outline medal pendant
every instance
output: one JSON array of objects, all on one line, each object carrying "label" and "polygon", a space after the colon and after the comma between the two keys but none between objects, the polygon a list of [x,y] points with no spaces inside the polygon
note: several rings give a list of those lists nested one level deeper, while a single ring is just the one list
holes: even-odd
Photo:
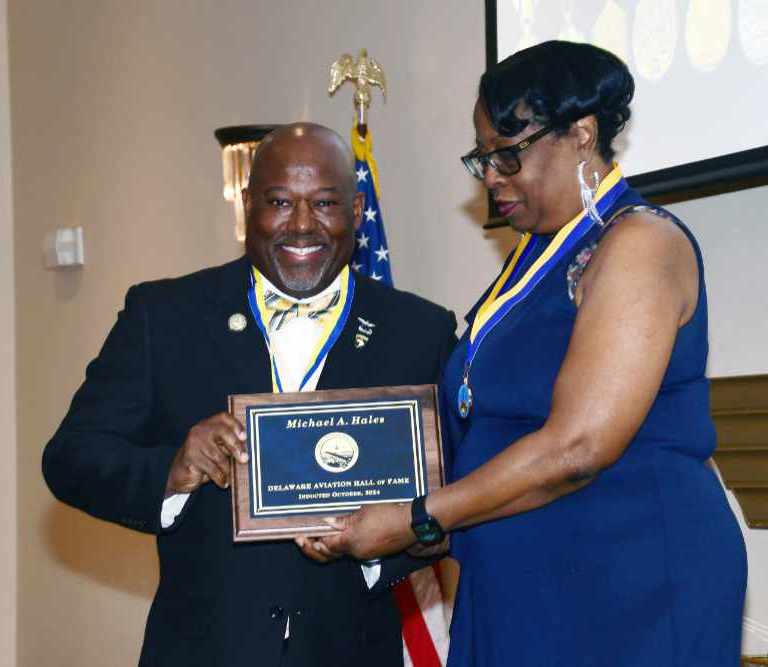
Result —
[{"label": "medal pendant", "polygon": [[468,384],[465,382],[460,385],[458,392],[457,401],[458,412],[462,419],[466,419],[469,415],[471,411],[473,402],[472,392]]}]

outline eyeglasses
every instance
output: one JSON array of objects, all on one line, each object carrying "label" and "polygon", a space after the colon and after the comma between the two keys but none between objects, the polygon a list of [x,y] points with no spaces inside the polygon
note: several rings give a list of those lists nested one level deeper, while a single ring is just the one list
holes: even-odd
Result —
[{"label": "eyeglasses", "polygon": [[552,127],[546,126],[535,132],[516,144],[485,153],[481,153],[478,148],[461,157],[461,161],[472,176],[482,180],[489,165],[495,169],[501,176],[511,176],[518,173],[521,169],[519,154],[541,138],[552,131]]}]

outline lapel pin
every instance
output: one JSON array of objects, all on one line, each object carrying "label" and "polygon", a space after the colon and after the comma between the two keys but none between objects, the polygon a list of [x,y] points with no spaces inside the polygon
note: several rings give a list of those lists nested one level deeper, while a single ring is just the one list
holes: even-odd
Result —
[{"label": "lapel pin", "polygon": [[354,341],[355,347],[359,349],[366,345],[376,325],[373,323],[361,317],[358,317],[358,329]]},{"label": "lapel pin", "polygon": [[239,313],[234,313],[229,317],[228,322],[228,327],[230,331],[236,332],[240,332],[246,329],[247,323],[247,319],[243,314]]}]

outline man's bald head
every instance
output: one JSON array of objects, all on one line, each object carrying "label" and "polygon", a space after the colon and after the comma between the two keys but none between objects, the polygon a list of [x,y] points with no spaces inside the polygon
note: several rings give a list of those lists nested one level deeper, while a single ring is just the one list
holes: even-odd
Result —
[{"label": "man's bald head", "polygon": [[248,186],[249,191],[263,173],[264,166],[268,171],[272,157],[289,151],[294,155],[323,152],[328,160],[336,164],[341,175],[345,174],[348,187],[353,194],[357,188],[354,172],[354,157],[352,151],[342,137],[335,131],[325,126],[307,122],[298,122],[278,127],[268,134],[261,142],[253,158]]},{"label": "man's bald head", "polygon": [[362,195],[356,193],[354,159],[348,146],[336,132],[320,125],[309,123],[296,123],[278,128],[265,137],[254,156],[248,187],[244,195],[246,214],[246,251],[253,264],[279,289],[293,296],[305,298],[321,291],[330,284],[350,259],[354,248],[354,232],[361,218]]}]

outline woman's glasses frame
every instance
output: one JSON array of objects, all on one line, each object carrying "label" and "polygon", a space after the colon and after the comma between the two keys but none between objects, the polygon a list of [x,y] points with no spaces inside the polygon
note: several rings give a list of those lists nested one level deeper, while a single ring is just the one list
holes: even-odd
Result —
[{"label": "woman's glasses frame", "polygon": [[521,169],[519,154],[541,138],[552,132],[554,128],[546,125],[516,144],[485,153],[482,153],[476,148],[460,158],[465,167],[471,175],[480,180],[484,178],[488,166],[493,167],[501,176],[511,176],[517,174]]}]

